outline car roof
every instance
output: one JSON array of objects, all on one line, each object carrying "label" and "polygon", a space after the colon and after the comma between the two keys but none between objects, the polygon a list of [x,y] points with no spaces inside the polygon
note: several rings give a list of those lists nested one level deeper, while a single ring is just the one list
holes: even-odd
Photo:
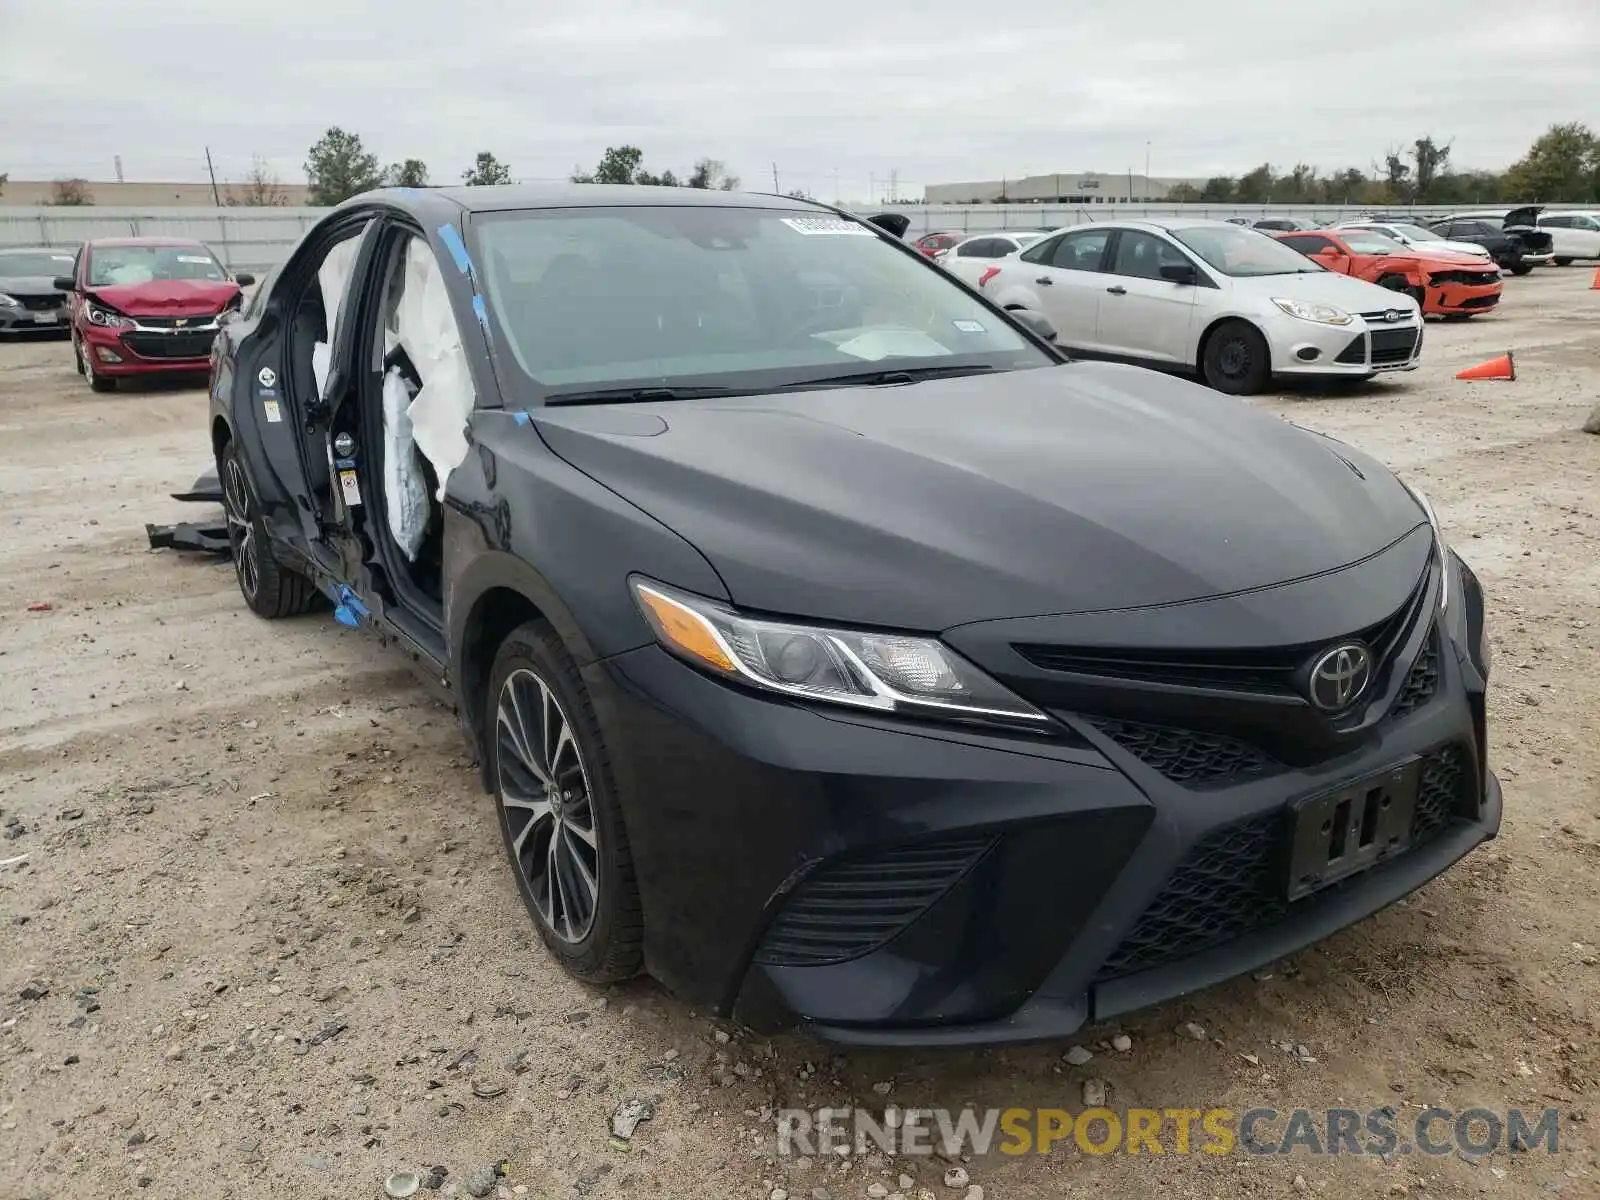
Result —
[{"label": "car roof", "polygon": [[0,247],[0,256],[20,254],[47,254],[71,256],[74,252],[74,247],[48,246],[14,246]]},{"label": "car roof", "polygon": [[421,194],[446,200],[471,213],[541,208],[644,206],[667,206],[787,209],[826,207],[814,202],[789,196],[680,187],[555,183],[409,189],[385,189],[388,195],[403,199]]},{"label": "car roof", "polygon": [[204,244],[197,239],[149,236],[147,237],[111,237],[90,239],[86,244],[91,247],[137,247],[204,248]]}]

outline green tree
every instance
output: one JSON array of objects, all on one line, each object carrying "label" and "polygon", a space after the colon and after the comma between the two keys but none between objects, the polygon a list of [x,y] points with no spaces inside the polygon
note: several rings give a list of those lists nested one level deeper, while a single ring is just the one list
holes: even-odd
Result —
[{"label": "green tree", "polygon": [[8,173],[0,173],[0,194],[3,194],[4,188],[9,178]]},{"label": "green tree", "polygon": [[1321,182],[1316,168],[1303,163],[1296,163],[1289,173],[1271,181],[1271,201],[1282,204],[1302,204],[1315,201],[1320,197]]},{"label": "green tree", "polygon": [[1271,202],[1273,185],[1275,176],[1270,163],[1265,163],[1240,177],[1237,182],[1235,199],[1241,204],[1263,204]]},{"label": "green tree", "polygon": [[1359,168],[1345,168],[1324,181],[1323,194],[1327,202],[1335,204],[1352,204],[1362,202],[1365,198],[1364,194],[1369,184],[1367,177]]},{"label": "green tree", "polygon": [[350,197],[381,186],[383,177],[377,156],[366,151],[359,137],[336,126],[329,128],[322,138],[310,148],[304,167],[308,178],[310,203],[315,206],[337,205]]},{"label": "green tree", "polygon": [[708,158],[702,158],[696,162],[692,171],[686,182],[686,186],[693,188],[733,191],[738,189],[740,179],[727,173],[725,166],[721,161]]},{"label": "green tree", "polygon": [[1217,176],[1208,179],[1201,189],[1199,197],[1201,201],[1213,203],[1231,203],[1236,199],[1238,183],[1230,176]]},{"label": "green tree", "polygon": [[1522,202],[1578,202],[1600,198],[1600,140],[1585,124],[1574,122],[1552,126],[1534,142],[1525,155],[1510,167],[1505,176],[1503,198]]},{"label": "green tree", "polygon": [[52,184],[49,205],[71,207],[92,205],[94,201],[86,180],[79,178],[64,178],[55,180]]},{"label": "green tree", "polygon": [[636,147],[626,145],[619,147],[607,147],[594,173],[574,172],[570,179],[576,183],[619,184],[632,184],[638,182],[642,161],[642,151]]},{"label": "green tree", "polygon": [[1399,150],[1393,149],[1386,151],[1382,173],[1386,186],[1385,199],[1390,202],[1405,202],[1410,200],[1414,194],[1411,179],[1411,166],[1406,163]]},{"label": "green tree", "polygon": [[641,169],[635,176],[633,182],[638,185],[675,187],[680,186],[680,182],[670,169],[656,175]]},{"label": "green tree", "polygon": [[462,180],[468,186],[488,186],[512,183],[512,177],[510,167],[499,162],[490,151],[479,151],[476,156],[473,167],[462,173]]},{"label": "green tree", "polygon": [[384,173],[384,181],[387,186],[413,188],[425,188],[429,186],[427,169],[423,160],[408,158],[402,162],[391,164]]},{"label": "green tree", "polygon": [[1201,190],[1190,184],[1180,182],[1169,189],[1165,198],[1170,203],[1195,203],[1200,201],[1204,198]]},{"label": "green tree", "polygon": [[1435,187],[1449,176],[1449,158],[1452,144],[1438,145],[1429,134],[1414,141],[1412,153],[1414,168],[1414,195],[1418,201],[1435,200]]}]

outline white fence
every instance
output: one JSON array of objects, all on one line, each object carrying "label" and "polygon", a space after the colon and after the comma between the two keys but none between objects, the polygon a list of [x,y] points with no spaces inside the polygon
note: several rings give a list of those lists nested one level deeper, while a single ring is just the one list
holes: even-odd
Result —
[{"label": "white fence", "polygon": [[[328,209],[305,207],[257,208],[149,207],[0,207],[0,246],[72,247],[89,238],[116,236],[170,236],[195,238],[208,243],[231,269],[258,271],[279,264],[300,238]],[[1372,214],[1372,208],[1193,204],[1040,204],[898,205],[886,211],[901,212],[912,220],[908,237],[934,230],[981,231],[1027,228],[1055,228],[1089,222],[1134,219],[1150,215],[1204,218],[1291,216],[1326,223]],[[1444,209],[1407,209],[1397,206],[1382,211],[1397,216],[1410,212],[1422,219],[1444,216]],[[855,209],[865,215],[877,210],[865,206]]]},{"label": "white fence", "polygon": [[0,207],[0,246],[43,246],[72,248],[91,238],[127,236],[163,236],[193,238],[207,243],[230,269],[258,271],[280,264],[302,235],[328,210],[317,208],[215,208],[190,206],[152,207],[83,206],[79,207]]}]

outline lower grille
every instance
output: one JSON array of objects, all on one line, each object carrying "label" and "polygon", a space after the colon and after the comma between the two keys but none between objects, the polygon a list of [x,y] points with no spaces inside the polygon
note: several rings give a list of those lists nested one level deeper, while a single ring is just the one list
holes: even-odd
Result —
[{"label": "lower grille", "polygon": [[963,837],[904,846],[869,855],[846,858],[824,864],[803,879],[771,925],[755,955],[755,962],[781,966],[813,966],[840,962],[862,956],[883,945],[923,913],[981,858],[995,840],[989,837]]},{"label": "lower grille", "polygon": [[1464,299],[1458,307],[1469,309],[1485,309],[1494,307],[1499,301],[1500,295],[1482,295]]},{"label": "lower grille", "polygon": [[1364,335],[1358,335],[1341,351],[1334,361],[1341,364],[1354,365],[1364,364],[1367,360],[1366,340]]},{"label": "lower grille", "polygon": [[129,350],[141,358],[154,359],[208,359],[215,334],[213,330],[206,332],[168,335],[160,334],[127,333],[122,340]]},{"label": "lower grille", "polygon": [[1418,331],[1414,328],[1400,329],[1379,329],[1371,331],[1371,361],[1374,365],[1402,363],[1410,359],[1416,344]]},{"label": "lower grille", "polygon": [[1441,286],[1446,284],[1485,285],[1497,282],[1499,278],[1498,271],[1476,271],[1458,270],[1433,273],[1429,278],[1429,284],[1436,286]]},{"label": "lower grille", "polygon": [[1090,718],[1089,723],[1147,764],[1175,782],[1198,788],[1238,783],[1254,776],[1269,774],[1277,765],[1263,753],[1241,742],[1217,735],[1104,718]]},{"label": "lower grille", "polygon": [[[1357,883],[1364,877],[1360,873],[1291,904],[1283,880],[1287,809],[1257,815],[1208,833],[1190,850],[1159,895],[1101,967],[1096,980],[1105,980],[1173,962],[1273,925],[1300,910]],[[1463,751],[1452,746],[1425,760],[1411,834],[1411,850],[1426,843],[1443,831],[1457,816],[1464,815],[1466,773]]]}]

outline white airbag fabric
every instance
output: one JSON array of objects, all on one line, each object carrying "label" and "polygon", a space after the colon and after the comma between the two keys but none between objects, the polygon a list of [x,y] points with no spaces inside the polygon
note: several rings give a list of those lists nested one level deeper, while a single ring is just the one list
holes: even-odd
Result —
[{"label": "white airbag fabric", "polygon": [[465,430],[476,399],[458,328],[448,300],[445,281],[433,253],[422,239],[412,239],[407,246],[403,291],[397,306],[398,341],[419,375],[423,386],[408,409],[414,443],[433,465],[439,480],[438,499],[443,499],[448,476],[466,458],[469,448]]},{"label": "white airbag fabric", "polygon": [[330,346],[335,336],[338,318],[347,286],[353,270],[355,257],[361,242],[360,236],[352,236],[336,244],[328,253],[318,270],[318,280],[323,304],[327,340],[314,343],[312,355],[312,366],[319,398],[323,396],[328,374],[331,356]]},{"label": "white airbag fabric", "polygon": [[383,388],[383,420],[385,441],[384,468],[385,503],[392,536],[409,560],[414,560],[423,541],[429,516],[429,505],[421,468],[416,458],[412,427],[407,411],[412,402],[409,388],[399,368],[392,368],[385,378]]}]

